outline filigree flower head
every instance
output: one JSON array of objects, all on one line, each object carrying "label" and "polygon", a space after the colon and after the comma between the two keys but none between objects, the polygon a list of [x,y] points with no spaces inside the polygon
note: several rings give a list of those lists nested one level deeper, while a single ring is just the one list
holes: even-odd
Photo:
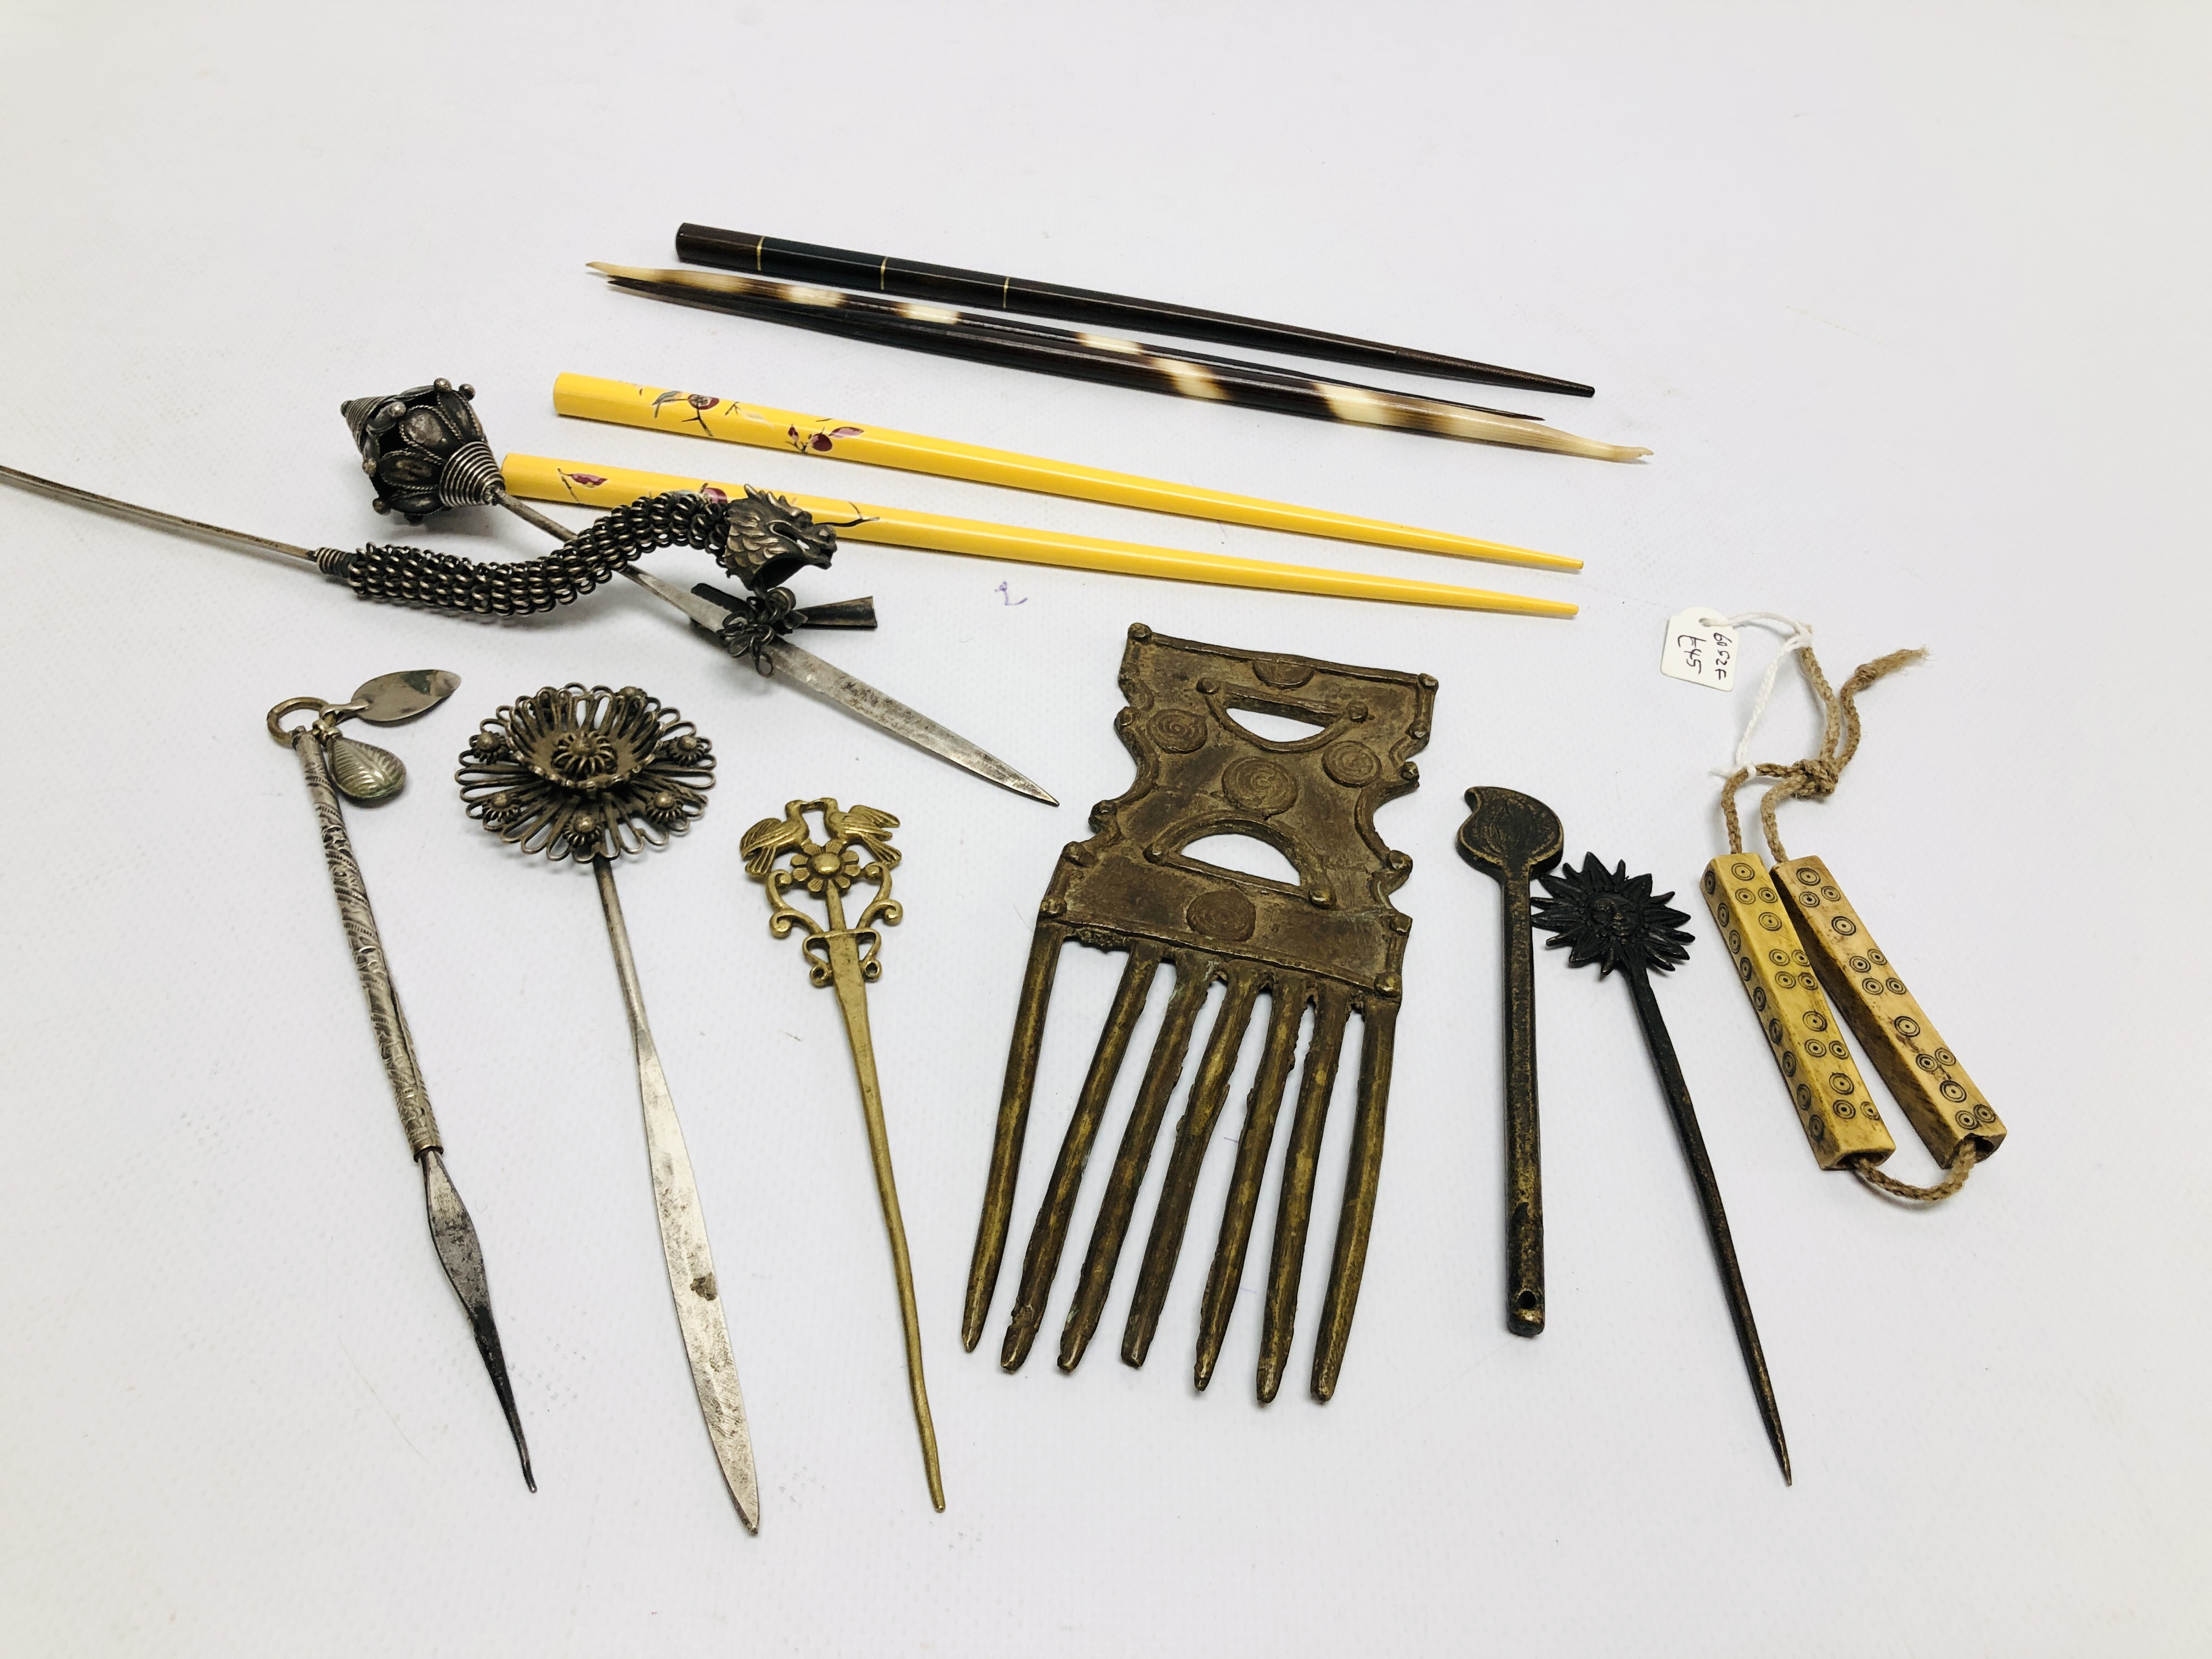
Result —
[{"label": "filigree flower head", "polygon": [[633,758],[621,751],[605,734],[587,729],[558,732],[544,748],[545,764],[558,779],[590,793],[607,787],[623,776],[626,762]]},{"label": "filigree flower head", "polygon": [[1600,963],[1601,976],[1620,968],[1634,966],[1665,972],[1686,957],[1692,935],[1678,927],[1689,917],[1667,905],[1674,894],[1652,895],[1653,878],[1648,874],[1628,878],[1624,862],[1609,872],[1594,854],[1587,854],[1579,871],[1563,864],[1556,872],[1537,877],[1549,896],[1534,900],[1534,926],[1556,934],[1548,945],[1570,949],[1570,967]]},{"label": "filigree flower head", "polygon": [[681,715],[636,688],[586,687],[574,684],[547,688],[500,709],[471,739],[457,776],[469,814],[509,842],[555,860],[618,856],[661,843],[704,812],[714,764],[710,746]]}]

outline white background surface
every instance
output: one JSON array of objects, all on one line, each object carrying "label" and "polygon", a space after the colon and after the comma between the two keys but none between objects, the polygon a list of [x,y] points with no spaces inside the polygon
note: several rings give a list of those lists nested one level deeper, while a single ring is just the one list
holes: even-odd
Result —
[{"label": "white background surface", "polygon": [[[824,648],[983,744],[1069,803],[1051,812],[974,783],[824,708],[755,683],[620,585],[550,620],[498,627],[356,604],[298,572],[3,492],[6,1153],[0,1157],[0,1650],[24,1653],[1216,1653],[2131,1654],[2203,1651],[2206,1252],[2200,966],[2207,127],[2200,8],[0,7],[0,459],[241,528],[353,545],[392,527],[374,517],[336,410],[436,374],[471,380],[495,444],[1015,521],[1571,597],[1570,624],[1170,586],[854,545],[819,590],[876,594],[885,626]],[[1140,618],[1170,634],[1436,673],[1443,683],[1419,794],[1380,821],[1417,861],[1398,902],[1414,917],[1390,1139],[1364,1298],[1341,1388],[1326,1408],[1303,1395],[1349,1113],[1340,1111],[1324,1173],[1292,1380],[1270,1408],[1251,1389],[1260,1248],[1215,1387],[1188,1382],[1203,1266],[1238,1114],[1214,1150],[1152,1363],[1131,1370],[1118,1339],[1135,1243],[1088,1363],[1051,1364],[1066,1264],[1038,1355],[1012,1377],[995,1364],[1013,1269],[976,1353],[956,1340],[994,1109],[1033,905],[1091,800],[1119,793],[1129,763],[1110,728],[1122,630]],[[1789,840],[1829,860],[2013,1131],[1965,1196],[1908,1214],[1815,1168],[1700,910],[1692,959],[1660,993],[1703,1113],[1796,1458],[1776,1475],[1717,1293],[1689,1185],[1626,994],[1539,960],[1551,1326],[1534,1344],[1504,1331],[1495,887],[1456,860],[1461,788],[1506,782],[1559,810],[1571,850],[1593,848],[1689,890],[1721,844],[1708,771],[1749,700],[1658,676],[1662,619],[1687,604],[1808,617],[1838,676],[1877,653],[1924,643],[1931,659],[1867,698],[1867,747],[1832,803],[1790,809]],[[617,296],[582,269],[591,258],[663,264],[681,218],[1193,301],[1531,366],[1595,381],[1594,402],[1534,399],[1564,425],[1653,447],[1626,468],[1245,414],[856,345]],[[495,705],[550,680],[641,684],[696,718],[721,757],[713,811],[689,839],[621,875],[665,1060],[690,1140],[764,1472],[764,1528],[740,1532],[702,1437],[659,1262],[617,987],[588,878],[526,863],[468,823],[448,758]],[[380,671],[449,665],[460,693],[392,735],[416,784],[355,831],[447,1139],[473,1209],[544,1491],[532,1498],[424,1231],[293,761],[268,742],[263,710],[288,694],[341,696]],[[556,420],[550,388],[565,368],[745,398],[1572,551],[1577,579],[1198,525]],[[769,938],[736,847],[744,827],[816,793],[896,811],[908,915],[873,999],[951,1508],[927,1507],[904,1395],[880,1228],[845,1052],[830,999]],[[1115,971],[1081,951],[1065,965],[1012,1249],[1018,1253]],[[537,550],[516,523],[458,524],[436,544],[502,557]],[[1761,750],[1788,759],[1811,739],[1793,686]]]}]

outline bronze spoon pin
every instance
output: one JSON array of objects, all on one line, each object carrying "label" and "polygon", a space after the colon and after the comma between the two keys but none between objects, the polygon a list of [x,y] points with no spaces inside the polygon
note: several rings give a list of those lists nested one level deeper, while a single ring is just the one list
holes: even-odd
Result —
[{"label": "bronze spoon pin", "polygon": [[1587,854],[1579,872],[1570,866],[1539,878],[1549,896],[1535,902],[1534,926],[1557,934],[1548,945],[1570,948],[1570,967],[1600,963],[1601,977],[1619,968],[1628,981],[1643,1031],[1692,1174],[1739,1344],[1771,1446],[1789,1485],[1790,1465],[1779,1413],[1719,1191],[1685,1079],[1649,979],[1649,970],[1669,971],[1686,957],[1691,935],[1678,927],[1688,916],[1668,907],[1673,893],[1653,896],[1651,876],[1626,877],[1625,863],[1608,872],[1594,854]]},{"label": "bronze spoon pin", "polygon": [[1465,792],[1470,814],[1457,833],[1456,843],[1463,859],[1498,879],[1504,891],[1504,1011],[1506,1088],[1508,1329],[1531,1338],[1543,1331],[1546,1318],[1542,1209],[1534,1025],[1531,878],[1555,866],[1563,851],[1563,830],[1558,817],[1542,802],[1507,788],[1478,787]]}]

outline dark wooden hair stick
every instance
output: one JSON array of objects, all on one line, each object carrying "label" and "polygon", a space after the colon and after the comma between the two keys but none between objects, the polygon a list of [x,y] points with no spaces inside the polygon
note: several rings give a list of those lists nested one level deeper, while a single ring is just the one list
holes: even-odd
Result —
[{"label": "dark wooden hair stick", "polygon": [[1621,461],[1640,459],[1649,450],[1585,438],[1521,416],[1399,392],[1311,378],[1270,366],[1197,357],[1151,343],[1024,324],[912,301],[887,301],[823,288],[731,274],[592,264],[618,288],[652,297],[905,349],[1127,387],[1319,419]]},{"label": "dark wooden hair stick", "polygon": [[1178,337],[1419,374],[1576,396],[1594,395],[1589,385],[1449,356],[1164,302],[685,223],[676,233],[677,258],[685,262],[766,276],[811,282],[1117,328],[1149,330]]}]

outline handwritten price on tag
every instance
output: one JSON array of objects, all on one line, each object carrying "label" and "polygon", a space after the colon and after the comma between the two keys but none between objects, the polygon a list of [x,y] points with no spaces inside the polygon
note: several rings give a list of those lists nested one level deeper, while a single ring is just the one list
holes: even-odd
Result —
[{"label": "handwritten price on tag", "polygon": [[1661,665],[1662,674],[1724,691],[1733,690],[1737,675],[1737,638],[1725,616],[1707,607],[1693,607],[1679,612],[1669,620]]}]

